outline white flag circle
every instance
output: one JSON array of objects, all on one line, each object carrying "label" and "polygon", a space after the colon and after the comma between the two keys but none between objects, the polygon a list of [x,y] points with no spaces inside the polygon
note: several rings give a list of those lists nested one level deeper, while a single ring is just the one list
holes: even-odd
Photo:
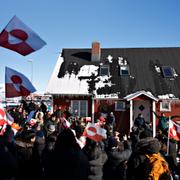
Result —
[{"label": "white flag circle", "polygon": [[176,130],[174,128],[172,131],[173,136],[176,136],[177,134]]},{"label": "white flag circle", "polygon": [[28,34],[24,31],[20,29],[15,29],[11,31],[8,33],[8,40],[9,44],[17,44],[27,40],[28,38]]},{"label": "white flag circle", "polygon": [[89,127],[87,130],[87,134],[90,136],[95,136],[97,132],[96,128],[94,127]]}]

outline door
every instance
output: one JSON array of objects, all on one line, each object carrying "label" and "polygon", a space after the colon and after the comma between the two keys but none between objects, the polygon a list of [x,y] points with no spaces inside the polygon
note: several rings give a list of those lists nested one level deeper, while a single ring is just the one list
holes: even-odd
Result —
[{"label": "door", "polygon": [[146,122],[150,122],[150,113],[151,101],[149,100],[134,100],[133,103],[133,119],[134,121],[137,116],[138,118],[138,115],[140,112],[143,116]]}]

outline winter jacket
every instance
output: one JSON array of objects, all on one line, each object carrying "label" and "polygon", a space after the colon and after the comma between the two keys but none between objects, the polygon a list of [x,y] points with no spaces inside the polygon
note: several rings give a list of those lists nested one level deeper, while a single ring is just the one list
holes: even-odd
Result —
[{"label": "winter jacket", "polygon": [[19,167],[18,180],[24,179],[29,180],[34,178],[34,174],[37,174],[37,168],[38,162],[34,155],[34,145],[33,143],[25,142],[19,139],[15,141],[17,158],[18,163]]},{"label": "winter jacket", "polygon": [[81,180],[87,180],[88,176],[89,166],[88,159],[80,148],[76,141],[75,137],[73,133],[70,129],[65,129],[57,138],[54,151],[53,160],[51,166],[53,166],[53,170],[51,174],[53,177],[50,179],[57,180],[76,180],[74,179]]},{"label": "winter jacket", "polygon": [[147,168],[145,164],[146,164],[147,158],[146,159],[146,154],[150,154],[157,153],[160,151],[160,144],[158,140],[154,138],[149,137],[147,138],[141,139],[138,143],[135,150],[130,157],[127,164],[127,180],[144,180],[146,176],[145,173],[146,168]]},{"label": "winter jacket", "polygon": [[88,180],[102,180],[103,174],[103,168],[105,161],[106,163],[107,157],[106,153],[99,148],[98,149],[98,150],[95,156],[93,157],[89,157],[88,154],[86,154],[89,160],[90,169],[88,177]]},{"label": "winter jacket", "polygon": [[18,166],[17,162],[15,158],[5,145],[1,144],[1,141],[0,143],[0,178],[1,180],[14,178],[17,177],[18,167]]},{"label": "winter jacket", "polygon": [[104,166],[104,180],[108,180],[111,179],[116,180],[120,179],[122,180],[126,179],[126,163],[130,156],[132,151],[131,150],[130,144],[129,143],[126,149],[119,151],[118,148],[113,148],[107,152],[108,158],[108,159]]}]

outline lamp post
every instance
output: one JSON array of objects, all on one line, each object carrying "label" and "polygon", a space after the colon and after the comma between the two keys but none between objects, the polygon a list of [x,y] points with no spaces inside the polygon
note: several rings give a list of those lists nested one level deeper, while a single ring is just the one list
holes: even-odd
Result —
[{"label": "lamp post", "polygon": [[28,61],[31,65],[31,83],[33,83],[33,61],[32,60],[28,60]]}]

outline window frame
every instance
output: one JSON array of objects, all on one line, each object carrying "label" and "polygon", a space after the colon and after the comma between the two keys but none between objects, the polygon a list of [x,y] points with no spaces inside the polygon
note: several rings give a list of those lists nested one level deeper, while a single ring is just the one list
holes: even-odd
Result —
[{"label": "window frame", "polygon": [[[109,76],[110,72],[109,73],[110,69],[108,65],[103,65],[101,66],[100,67],[100,76]],[[102,70],[103,68],[107,68],[108,70],[108,74],[102,74]]]},{"label": "window frame", "polygon": [[[174,78],[174,72],[175,72],[174,68],[173,68],[170,66],[163,66],[161,67],[162,73],[164,78]],[[172,76],[168,75],[166,75],[165,70],[166,69],[169,68],[172,74]]]},{"label": "window frame", "polygon": [[[129,76],[130,74],[130,70],[129,65],[120,65],[119,69],[120,71],[120,76]],[[127,68],[128,74],[123,74],[122,71],[124,71],[120,68]]]},{"label": "window frame", "polygon": [[[125,101],[122,101],[118,100],[120,101],[115,101],[115,111],[125,111],[126,105]],[[118,108],[118,103],[122,103],[123,108],[122,106],[122,108]]]},{"label": "window frame", "polygon": [[[161,101],[160,104],[160,111],[163,112],[171,112],[171,102],[169,101]],[[168,108],[164,108],[163,105],[163,103],[168,103]]]},{"label": "window frame", "polygon": [[[88,115],[88,100],[71,100],[71,107],[72,113],[74,116],[75,110],[73,110],[73,105],[75,102],[78,103],[78,107],[77,112],[78,110],[77,116],[82,117],[87,117]],[[81,103],[82,101],[85,102],[85,106],[87,106],[85,108],[86,112],[85,113],[86,115],[85,116],[81,116],[81,106],[82,104]]]}]

